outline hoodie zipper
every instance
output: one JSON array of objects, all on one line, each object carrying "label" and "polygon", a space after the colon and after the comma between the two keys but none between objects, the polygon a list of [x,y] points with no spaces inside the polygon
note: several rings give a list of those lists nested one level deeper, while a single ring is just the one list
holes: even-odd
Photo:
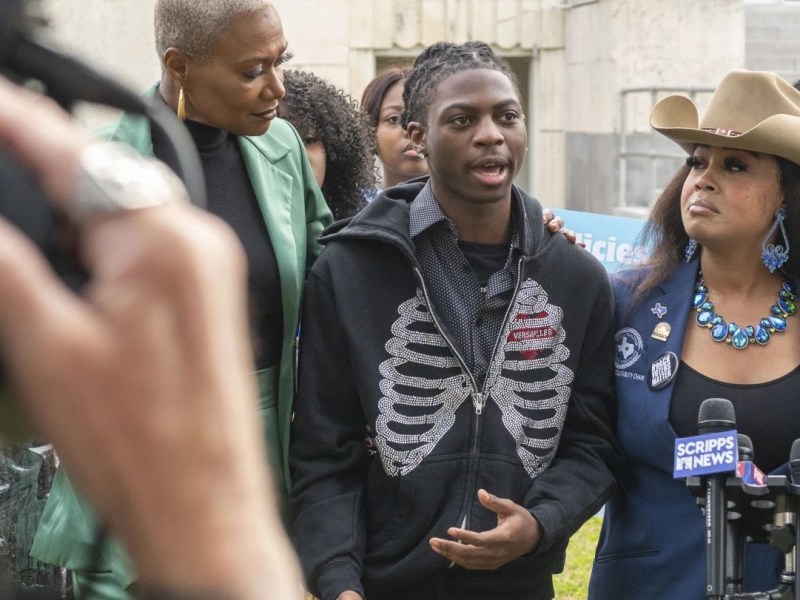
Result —
[{"label": "hoodie zipper", "polygon": [[[459,362],[464,373],[468,379],[476,417],[474,429],[472,449],[468,462],[468,484],[466,488],[467,495],[464,512],[458,520],[462,529],[469,529],[469,508],[475,500],[477,473],[477,457],[479,446],[479,439],[483,410],[485,406],[487,379],[484,379],[484,384],[479,392],[473,373],[469,369],[463,357],[454,343],[445,332],[435,312],[420,268],[414,264],[413,269],[419,282],[430,314],[435,326]],[[524,259],[520,258],[517,264],[517,280],[512,297],[506,310],[500,329],[501,334],[505,330],[510,314],[518,296],[522,281],[521,272]],[[489,362],[489,366],[493,363],[501,341],[498,335]]]},{"label": "hoodie zipper", "polygon": [[[413,268],[421,287],[430,314],[435,326],[446,342],[451,351],[454,353],[464,373],[468,378],[475,408],[478,415],[482,414],[483,404],[483,396],[477,392],[477,385],[475,381],[473,373],[469,370],[465,360],[452,340],[446,334],[433,308],[429,293],[420,269],[417,265]],[[480,395],[480,400],[476,400],[476,395]]]}]

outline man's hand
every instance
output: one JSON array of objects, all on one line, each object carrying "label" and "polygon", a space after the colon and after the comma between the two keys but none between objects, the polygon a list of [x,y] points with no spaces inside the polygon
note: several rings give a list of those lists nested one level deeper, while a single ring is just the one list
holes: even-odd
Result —
[{"label": "man's hand", "polygon": [[494,529],[479,533],[457,528],[450,528],[447,533],[457,541],[452,541],[436,538],[430,540],[431,548],[440,555],[465,568],[481,570],[494,570],[521,556],[533,551],[539,543],[541,536],[541,530],[538,523],[528,510],[510,500],[497,498],[484,490],[479,490],[478,499],[485,508],[497,514],[498,525]]},{"label": "man's hand", "polygon": [[353,591],[347,591],[343,592],[337,596],[337,600],[363,600],[361,596],[357,593]]}]

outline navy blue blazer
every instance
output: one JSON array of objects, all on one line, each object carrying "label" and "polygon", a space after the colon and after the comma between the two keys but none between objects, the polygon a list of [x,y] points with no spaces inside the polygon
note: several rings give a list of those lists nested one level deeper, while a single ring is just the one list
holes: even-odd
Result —
[{"label": "navy blue blazer", "polygon": [[[705,563],[704,524],[701,511],[682,480],[672,478],[675,433],[669,421],[669,411],[675,378],[662,388],[652,391],[647,380],[651,365],[669,351],[680,357],[699,265],[697,258],[688,264],[682,263],[675,273],[635,306],[631,308],[631,296],[644,271],[630,270],[613,278],[616,306],[615,368],[618,405],[618,436],[628,458],[627,467],[622,475],[618,492],[608,502],[590,583],[589,598],[593,600],[705,600]],[[768,590],[777,586],[781,563],[779,553],[765,544],[749,544],[747,552],[746,585],[749,589]],[[662,330],[667,323],[671,329],[665,341],[651,336],[659,323]]]}]

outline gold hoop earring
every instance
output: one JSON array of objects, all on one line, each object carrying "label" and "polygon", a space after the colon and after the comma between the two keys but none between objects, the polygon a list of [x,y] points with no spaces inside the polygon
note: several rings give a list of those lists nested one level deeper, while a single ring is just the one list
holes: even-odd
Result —
[{"label": "gold hoop earring", "polygon": [[185,105],[185,97],[184,90],[183,86],[181,86],[178,99],[177,116],[181,121],[185,120],[186,116]]}]

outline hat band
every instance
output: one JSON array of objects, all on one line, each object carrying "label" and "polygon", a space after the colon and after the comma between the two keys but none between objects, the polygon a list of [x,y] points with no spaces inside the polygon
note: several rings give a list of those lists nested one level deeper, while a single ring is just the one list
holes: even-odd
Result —
[{"label": "hat band", "polygon": [[737,137],[742,135],[741,132],[736,131],[722,128],[701,128],[702,130],[710,133],[727,137]]}]

